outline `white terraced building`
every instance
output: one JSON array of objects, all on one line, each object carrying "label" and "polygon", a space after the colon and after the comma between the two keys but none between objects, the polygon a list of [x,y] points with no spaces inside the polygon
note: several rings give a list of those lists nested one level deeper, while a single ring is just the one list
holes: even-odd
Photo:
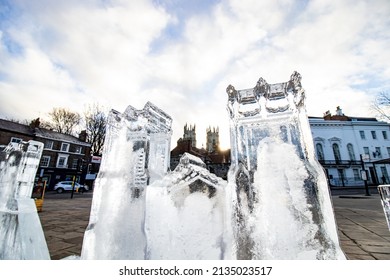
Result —
[{"label": "white terraced building", "polygon": [[390,124],[385,122],[379,121],[375,118],[353,117],[345,116],[339,106],[336,111],[336,115],[332,115],[329,111],[324,114],[324,117],[309,117],[309,122],[311,127],[317,158],[325,169],[331,187],[365,186],[362,177],[362,169],[366,170],[368,185],[376,185],[386,183],[390,183]]}]

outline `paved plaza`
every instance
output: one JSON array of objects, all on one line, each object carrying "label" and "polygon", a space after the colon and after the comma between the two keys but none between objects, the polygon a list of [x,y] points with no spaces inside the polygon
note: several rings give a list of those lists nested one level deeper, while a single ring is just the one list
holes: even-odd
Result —
[{"label": "paved plaza", "polygon": [[[333,204],[338,227],[341,246],[349,260],[390,260],[390,231],[389,231],[378,193],[368,197],[358,194],[345,196],[341,195],[336,195],[332,196]],[[43,210],[39,214],[47,242],[51,257],[51,259],[56,260],[75,255],[80,255],[84,232],[88,224],[91,204],[92,200],[92,192],[82,194],[76,193],[72,200],[69,193],[60,194],[49,192],[44,199]]]}]

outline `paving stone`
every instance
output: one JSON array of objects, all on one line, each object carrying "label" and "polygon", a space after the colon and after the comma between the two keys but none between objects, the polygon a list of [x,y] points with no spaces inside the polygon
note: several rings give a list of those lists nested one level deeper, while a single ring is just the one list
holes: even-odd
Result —
[{"label": "paving stone", "polygon": [[[372,260],[376,259],[385,260],[390,260],[390,233],[381,206],[373,203],[377,200],[380,204],[379,196],[373,196],[369,199],[342,199],[334,198],[334,210],[340,242],[340,246],[350,260]],[[38,212],[52,259],[61,259],[74,255],[79,256],[81,252],[83,237],[89,221],[90,210],[92,199],[92,193],[83,196],[79,195],[70,200],[70,196],[56,200],[54,195],[50,198],[45,199],[42,212]],[[359,207],[372,208],[372,210],[366,209],[360,209]]]},{"label": "paving stone", "polygon": [[376,258],[374,259],[381,260],[390,260],[390,254],[374,253],[371,254]]},{"label": "paving stone", "polygon": [[367,254],[353,254],[348,256],[348,260],[374,260],[377,259],[372,256]]},{"label": "paving stone", "polygon": [[341,247],[344,252],[349,256],[349,255],[360,254],[367,254],[369,253],[363,250],[363,249],[356,245],[345,245],[341,244]]},{"label": "paving stone", "polygon": [[386,245],[388,246],[378,245],[369,245],[361,244],[360,246],[366,251],[374,253],[377,253],[390,254],[390,244]]},{"label": "paving stone", "polygon": [[75,245],[73,244],[59,240],[57,241],[48,243],[49,250],[57,252],[67,248],[72,247]]}]

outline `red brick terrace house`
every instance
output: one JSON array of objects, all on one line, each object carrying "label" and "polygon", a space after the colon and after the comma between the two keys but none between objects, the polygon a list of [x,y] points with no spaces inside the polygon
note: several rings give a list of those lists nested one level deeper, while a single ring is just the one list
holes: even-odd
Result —
[{"label": "red brick terrace house", "polygon": [[39,127],[39,119],[32,121],[30,125],[21,124],[16,122],[0,119],[0,151],[11,142],[17,142],[33,140],[44,143],[44,148],[36,176],[36,180],[41,179],[47,182],[47,189],[52,189],[57,182],[61,181],[72,180],[74,175],[78,183],[92,185],[92,183],[85,180],[90,157],[90,152],[91,144],[86,142],[86,131],[82,131],[78,137],[66,134],[60,133],[54,131]]}]

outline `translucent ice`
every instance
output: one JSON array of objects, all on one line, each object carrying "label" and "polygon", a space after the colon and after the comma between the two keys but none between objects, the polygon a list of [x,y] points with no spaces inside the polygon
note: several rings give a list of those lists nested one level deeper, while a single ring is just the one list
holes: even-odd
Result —
[{"label": "translucent ice", "polygon": [[172,119],[149,101],[141,111],[129,106],[123,114],[112,110],[109,115],[102,161],[99,173],[95,182],[94,193],[89,224],[85,233],[81,255],[81,259],[145,259],[146,239],[144,231],[145,213],[145,187],[155,181],[162,178],[167,172],[169,164],[169,159]]},{"label": "translucent ice", "polygon": [[390,185],[379,185],[378,187],[378,191],[380,195],[383,208],[386,219],[388,225],[389,231],[390,229]]},{"label": "translucent ice", "polygon": [[43,148],[43,143],[32,141],[29,142],[11,143],[2,151],[0,151],[0,259],[7,259],[18,260],[25,259],[30,260],[39,259],[46,260],[50,259],[49,253],[40,221],[34,201],[31,197],[35,176],[40,160]]},{"label": "translucent ice", "polygon": [[208,171],[204,163],[198,158],[186,153],[181,158],[179,164],[176,169],[161,180],[154,183],[147,188],[146,217],[145,225],[147,237],[148,259],[221,259],[230,258],[229,244],[229,233],[230,225],[226,223],[225,192],[226,182]]},{"label": "translucent ice", "polygon": [[233,212],[233,222],[236,253],[238,259],[345,259],[339,245],[336,225],[326,179],[323,169],[315,158],[312,137],[304,105],[305,94],[302,88],[300,75],[295,71],[287,83],[269,84],[261,77],[254,88],[243,90],[237,90],[231,85],[227,88],[228,98],[228,108],[231,126],[232,163],[228,176],[229,186],[232,190]]}]

